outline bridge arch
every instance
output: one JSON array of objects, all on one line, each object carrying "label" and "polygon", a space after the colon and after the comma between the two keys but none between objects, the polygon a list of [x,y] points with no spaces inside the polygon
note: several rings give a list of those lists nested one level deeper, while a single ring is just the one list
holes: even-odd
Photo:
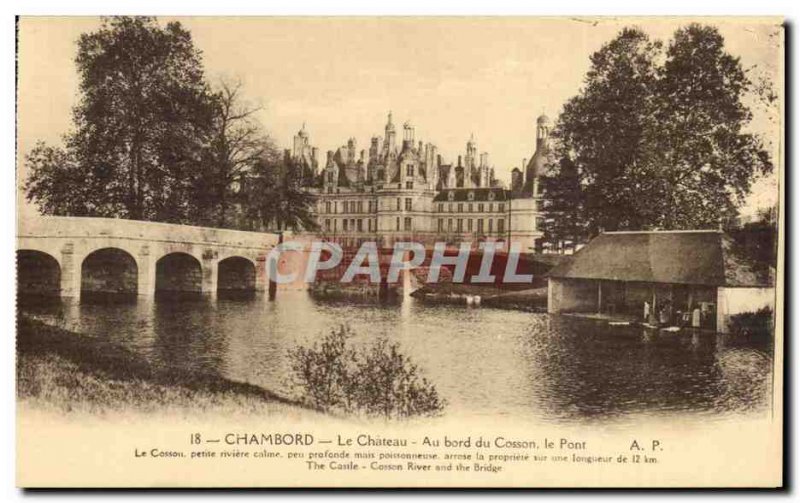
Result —
[{"label": "bridge arch", "polygon": [[217,293],[223,295],[232,295],[251,294],[256,291],[256,279],[257,273],[256,264],[248,258],[240,256],[230,256],[219,261],[217,265]]},{"label": "bridge arch", "polygon": [[202,293],[203,271],[201,262],[191,254],[183,252],[171,252],[161,257],[156,263],[155,286],[155,295],[160,296],[194,296]]},{"label": "bridge arch", "polygon": [[135,298],[138,290],[138,265],[133,255],[123,249],[114,247],[105,247],[93,251],[86,255],[81,264],[81,272],[80,295],[82,300],[92,300],[113,301],[129,298]]},{"label": "bridge arch", "polygon": [[61,268],[57,259],[49,253],[32,249],[20,249],[16,251],[17,271],[17,291],[19,296],[24,297],[37,296],[56,297],[60,295],[61,285]]}]

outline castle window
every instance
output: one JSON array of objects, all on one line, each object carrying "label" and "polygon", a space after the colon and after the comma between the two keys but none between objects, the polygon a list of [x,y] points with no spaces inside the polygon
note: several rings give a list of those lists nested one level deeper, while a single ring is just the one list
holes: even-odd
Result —
[{"label": "castle window", "polygon": [[479,203],[478,206],[478,212],[483,212],[484,210],[484,205],[483,203]]},{"label": "castle window", "polygon": [[411,231],[412,229],[412,219],[409,217],[405,217],[404,222],[404,230],[407,231]]},{"label": "castle window", "polygon": [[483,219],[478,219],[477,222],[477,232],[479,233],[483,233]]},{"label": "castle window", "polygon": [[343,231],[347,231],[348,229],[348,221],[347,219],[343,219]]},{"label": "castle window", "polygon": [[457,210],[459,213],[463,212],[463,203],[459,203],[457,206]]},{"label": "castle window", "polygon": [[363,201],[358,201],[358,213],[362,213],[363,211]]},{"label": "castle window", "polygon": [[447,229],[449,231],[447,232],[452,231],[453,223],[452,219],[450,217],[447,222]]},{"label": "castle window", "polygon": [[449,201],[450,201],[454,200],[455,194],[453,191],[450,191],[447,196]]},{"label": "castle window", "polygon": [[497,229],[498,233],[503,233],[505,232],[504,219],[500,218],[502,219],[498,219],[497,224]]},{"label": "castle window", "polygon": [[350,227],[352,231],[354,231],[356,230],[355,219],[350,219]]},{"label": "castle window", "polygon": [[438,210],[439,212],[443,212],[444,210],[444,205],[443,203],[439,203],[438,206]]},{"label": "castle window", "polygon": [[461,233],[462,231],[463,233],[463,219],[459,218],[458,220],[457,218],[457,232]]},{"label": "castle window", "polygon": [[357,228],[358,232],[362,232],[363,230],[363,228],[362,219],[358,219],[357,222]]},{"label": "castle window", "polygon": [[407,211],[411,211],[412,209],[412,199],[410,198],[406,198],[405,201],[405,210]]},{"label": "castle window", "polygon": [[488,211],[491,212],[495,211],[494,210],[493,205],[493,203],[489,203],[489,207]]},{"label": "castle window", "polygon": [[333,211],[334,214],[338,213],[338,204],[335,200],[334,202]]},{"label": "castle window", "polygon": [[400,229],[400,218],[398,217],[396,217],[396,230],[399,231]]},{"label": "castle window", "polygon": [[330,231],[330,219],[325,219],[324,223],[326,232],[327,231]]},{"label": "castle window", "polygon": [[406,189],[413,189],[413,182],[411,181],[407,181],[406,184]]},{"label": "castle window", "polygon": [[407,167],[406,175],[409,176],[413,177],[414,175],[414,168],[413,164],[408,164]]},{"label": "castle window", "polygon": [[453,210],[453,205],[452,203],[448,203],[448,212],[452,212]]},{"label": "castle window", "polygon": [[[401,200],[402,199],[398,198],[396,200],[396,210],[399,211],[401,210]],[[398,229],[399,231],[399,228]]]},{"label": "castle window", "polygon": [[488,219],[488,232],[491,234],[493,231],[493,219],[489,218],[491,219]]},{"label": "castle window", "polygon": [[495,199],[495,193],[493,192],[489,192],[488,197],[489,200],[492,201]]},{"label": "castle window", "polygon": [[504,212],[504,203],[499,203],[498,206],[498,211],[500,212]]},{"label": "castle window", "polygon": [[475,193],[471,191],[468,194],[468,199],[469,201],[473,201],[475,197]]},{"label": "castle window", "polygon": [[468,212],[473,212],[473,203],[469,203],[468,206]]},{"label": "castle window", "polygon": [[325,212],[327,213],[331,213],[331,202],[329,201],[328,200],[325,204]]},{"label": "castle window", "polygon": [[467,222],[467,228],[468,232],[472,232],[473,230],[473,219],[468,219]]},{"label": "castle window", "polygon": [[444,223],[442,218],[440,218],[438,219],[437,228],[438,232],[442,232],[443,231]]}]

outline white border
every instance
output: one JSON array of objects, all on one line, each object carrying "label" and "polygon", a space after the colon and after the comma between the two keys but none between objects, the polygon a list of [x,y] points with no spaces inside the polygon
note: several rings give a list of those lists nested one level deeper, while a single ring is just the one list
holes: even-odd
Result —
[{"label": "white border", "polygon": [[[786,17],[792,29],[789,33],[796,39],[797,22],[800,17],[800,2],[788,0],[767,0],[734,3],[730,0],[675,0],[653,3],[615,0],[523,3],[518,1],[498,0],[435,5],[429,0],[371,1],[331,2],[308,0],[257,4],[251,0],[228,0],[224,2],[184,3],[173,0],[134,0],[67,2],[30,0],[20,5],[3,4],[0,26],[0,57],[2,72],[0,91],[4,98],[0,103],[0,143],[4,160],[0,183],[0,227],[3,239],[0,243],[0,269],[5,287],[0,290],[0,320],[4,345],[0,354],[0,368],[3,372],[2,387],[0,475],[0,495],[3,501],[15,501],[26,496],[14,486],[15,439],[14,434],[14,323],[15,169],[15,32],[14,15],[88,15],[105,14],[204,15],[525,15],[760,15],[781,15]],[[176,497],[226,499],[237,497],[242,493],[149,493],[125,494],[69,493],[61,497],[76,498],[120,496],[129,499],[156,502]],[[320,493],[297,495],[248,493],[253,496],[274,499],[323,497]],[[576,500],[586,495],[545,493],[525,496],[561,500]],[[687,501],[699,500],[709,494],[666,493],[658,496]],[[417,500],[438,498],[446,495],[410,493],[390,496]],[[798,67],[797,44],[792,42],[788,69]],[[800,301],[796,299],[784,307],[787,314],[800,313]],[[795,234],[800,226],[794,210],[790,216],[790,234]],[[800,194],[798,177],[794,176],[786,194]],[[799,146],[800,135],[795,127],[786,143]],[[797,101],[794,95],[787,113],[796,119]],[[769,498],[770,494],[749,493],[736,495],[756,499]],[[795,340],[792,346],[791,362],[798,363],[798,344]],[[798,392],[793,380],[791,403],[797,403]],[[604,493],[600,497],[618,499],[620,494]],[[795,468],[789,478],[798,484]],[[470,495],[455,493],[446,496],[459,498]],[[336,497],[351,498],[352,494],[338,493]],[[799,274],[796,269],[791,282],[792,286]],[[629,497],[642,498],[642,493],[633,493]],[[374,497],[376,493],[368,493],[361,496]],[[795,445],[787,446],[793,453]]]}]

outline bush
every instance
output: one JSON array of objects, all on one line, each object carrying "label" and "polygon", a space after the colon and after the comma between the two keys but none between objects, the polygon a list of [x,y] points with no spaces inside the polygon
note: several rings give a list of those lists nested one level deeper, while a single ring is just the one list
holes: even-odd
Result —
[{"label": "bush", "polygon": [[739,335],[748,337],[771,338],[773,331],[773,310],[769,307],[765,307],[754,312],[745,312],[731,316],[729,324],[730,332],[735,335]]},{"label": "bush", "polygon": [[444,405],[434,386],[419,374],[418,367],[399,351],[396,344],[390,344],[384,339],[380,339],[367,346],[356,348],[347,343],[352,335],[350,327],[340,326],[309,347],[300,346],[290,351],[293,380],[300,399],[320,409],[328,411],[334,410],[390,418],[401,418],[422,415],[434,415],[440,412]]}]

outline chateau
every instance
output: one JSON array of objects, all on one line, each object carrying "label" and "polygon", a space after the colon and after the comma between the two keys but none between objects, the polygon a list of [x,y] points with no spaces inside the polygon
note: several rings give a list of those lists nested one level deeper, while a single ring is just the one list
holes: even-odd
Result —
[{"label": "chateau", "polygon": [[523,161],[524,172],[517,168],[512,169],[511,189],[506,188],[495,177],[494,167],[490,167],[488,153],[479,153],[473,136],[467,143],[464,155],[459,155],[457,164],[445,164],[435,145],[416,141],[414,127],[408,122],[402,126],[402,142],[398,145],[396,128],[389,113],[383,137],[373,136],[368,150],[356,151],[356,140],[352,138],[335,151],[328,151],[324,166],[320,169],[317,149],[312,146],[305,125],[294,138],[292,150],[285,153],[301,171],[303,183],[318,196],[315,213],[322,238],[348,246],[356,246],[367,240],[379,241],[382,246],[390,246],[397,241],[415,241],[430,244],[439,240],[454,244],[471,241],[476,248],[480,241],[500,241],[506,249],[510,243],[519,243],[522,251],[530,252],[540,248],[542,209],[539,176],[543,173],[551,122],[544,114],[537,119],[536,149],[529,162]]}]

